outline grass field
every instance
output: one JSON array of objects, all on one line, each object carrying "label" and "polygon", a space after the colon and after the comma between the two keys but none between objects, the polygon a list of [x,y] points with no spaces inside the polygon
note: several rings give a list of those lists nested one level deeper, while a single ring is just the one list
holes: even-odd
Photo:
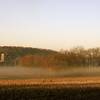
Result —
[{"label": "grass field", "polygon": [[80,77],[76,78],[76,77],[74,78],[69,78],[47,79],[39,79],[21,80],[0,80],[0,100],[99,100],[100,98],[100,78],[98,77]]}]

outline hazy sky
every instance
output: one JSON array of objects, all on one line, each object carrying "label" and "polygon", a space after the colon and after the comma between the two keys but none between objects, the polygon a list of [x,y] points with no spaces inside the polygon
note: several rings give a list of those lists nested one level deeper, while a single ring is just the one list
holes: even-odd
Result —
[{"label": "hazy sky", "polygon": [[92,47],[96,47],[100,46],[100,0],[0,0],[0,45],[7,45],[24,46],[28,46],[42,48],[54,49],[58,50],[62,48],[64,49],[73,47],[77,46]]}]

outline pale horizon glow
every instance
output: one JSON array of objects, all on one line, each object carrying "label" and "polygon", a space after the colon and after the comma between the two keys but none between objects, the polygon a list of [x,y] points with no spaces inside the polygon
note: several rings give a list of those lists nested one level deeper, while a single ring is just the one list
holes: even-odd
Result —
[{"label": "pale horizon glow", "polygon": [[78,46],[82,46],[86,48],[99,47],[100,47],[100,1],[98,0],[0,0],[0,45],[3,46],[23,46],[39,48],[50,49],[57,50],[70,48]]}]

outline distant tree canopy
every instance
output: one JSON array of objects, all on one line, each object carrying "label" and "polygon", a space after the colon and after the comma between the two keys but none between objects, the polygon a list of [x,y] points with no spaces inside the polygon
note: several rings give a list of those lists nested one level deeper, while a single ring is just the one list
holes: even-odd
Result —
[{"label": "distant tree canopy", "polygon": [[100,48],[95,48],[85,49],[81,47],[76,47],[78,48],[74,48],[68,51],[69,50],[65,50],[65,51],[61,53],[64,54],[65,57],[68,65],[71,66],[69,65],[74,66],[100,66]]},{"label": "distant tree canopy", "polygon": [[59,52],[51,50],[41,49],[33,48],[17,47],[13,47],[3,46],[5,47],[0,47],[0,53],[2,53],[2,51],[5,55],[5,61],[4,63],[0,63],[2,65],[11,65],[15,66],[13,65],[28,66],[42,66],[46,67],[61,66],[59,67],[66,66],[64,67],[69,66],[88,66],[86,67],[91,66],[100,66],[100,48],[95,48],[85,49],[81,47],[74,48],[69,50],[61,50],[61,52]]},{"label": "distant tree canopy", "polygon": [[58,52],[56,52],[56,51],[44,49],[40,49],[27,47],[17,47],[13,46],[13,47],[8,46],[4,46],[2,47],[1,45],[0,49],[0,53],[2,53],[2,51],[5,55],[5,62],[2,64],[1,62],[1,65],[14,65],[16,64],[16,60],[17,60],[22,57],[28,55],[52,55]]}]

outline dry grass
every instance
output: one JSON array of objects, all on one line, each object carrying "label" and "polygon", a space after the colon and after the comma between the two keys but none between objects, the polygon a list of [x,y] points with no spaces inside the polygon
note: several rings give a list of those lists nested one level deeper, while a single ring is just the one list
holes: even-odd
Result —
[{"label": "dry grass", "polygon": [[23,86],[28,85],[53,85],[51,86],[55,85],[59,85],[70,86],[77,86],[81,85],[84,86],[88,86],[93,87],[91,86],[100,87],[100,77],[69,77],[67,78],[53,78],[39,79],[28,79],[24,80],[23,78],[23,80],[19,79],[20,80],[16,79],[18,80],[0,80],[0,85],[2,86],[3,85],[7,86],[5,85],[17,85],[19,86],[22,85],[20,86],[25,85]]},{"label": "dry grass", "polygon": [[97,100],[97,98],[100,98],[100,77],[76,77],[72,78],[71,77],[67,78],[61,78],[37,79],[19,80],[0,80],[0,100]]}]

